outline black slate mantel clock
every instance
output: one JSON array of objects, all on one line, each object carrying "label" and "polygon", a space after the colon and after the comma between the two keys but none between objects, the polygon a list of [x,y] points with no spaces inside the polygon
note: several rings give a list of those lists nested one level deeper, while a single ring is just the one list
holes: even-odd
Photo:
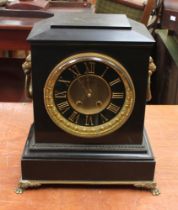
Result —
[{"label": "black slate mantel clock", "polygon": [[147,188],[158,194],[154,180],[155,162],[144,127],[144,119],[147,84],[149,55],[154,41],[145,27],[141,24],[127,19],[126,15],[114,15],[71,13],[66,14],[60,13],[49,19],[41,21],[34,26],[28,38],[31,45],[32,77],[32,81],[34,116],[34,122],[30,130],[24,150],[21,162],[22,176],[17,192],[25,188],[47,184],[124,184]]}]

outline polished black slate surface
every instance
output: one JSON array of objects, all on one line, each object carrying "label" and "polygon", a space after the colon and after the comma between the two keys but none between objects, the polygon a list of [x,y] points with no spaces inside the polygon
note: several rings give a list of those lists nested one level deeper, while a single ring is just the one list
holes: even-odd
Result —
[{"label": "polished black slate surface", "polygon": [[113,14],[115,15],[107,14],[95,14],[95,13],[91,15],[91,13],[81,13],[78,15],[75,14],[77,13],[69,13],[66,17],[66,14],[64,13],[59,13],[57,14],[56,14],[51,23],[51,27],[56,28],[64,28],[62,27],[68,28],[72,28],[70,27],[77,28],[95,28],[114,29],[131,29],[131,26],[126,16],[127,15],[119,15]]},{"label": "polished black slate surface", "polygon": [[[45,43],[32,45],[32,58],[33,64],[32,68],[33,80],[33,94],[34,114],[36,137],[36,142],[51,143],[57,142],[60,143],[73,143],[77,144],[83,142],[87,144],[103,144],[107,143],[112,144],[140,144],[142,141],[145,107],[147,84],[148,63],[151,47],[151,43],[149,48],[143,45],[137,44],[128,45],[128,43],[124,44],[105,44],[85,43],[73,44],[69,42],[65,44],[56,42],[52,43],[47,42]],[[95,52],[107,55],[119,61],[127,70],[135,86],[136,98],[134,109],[128,121],[118,130],[109,135],[101,137],[88,139],[76,137],[65,132],[55,125],[50,118],[46,111],[44,104],[43,88],[50,72],[60,61],[71,55],[83,52]]]},{"label": "polished black slate surface", "polygon": [[115,151],[117,152],[112,153],[107,151],[103,152],[98,152],[92,151],[88,152],[76,151],[58,151],[46,149],[40,151],[36,151],[32,149],[30,149],[30,145],[33,144],[32,140],[34,131],[35,130],[31,129],[25,146],[21,164],[22,164],[22,179],[27,180],[52,180],[81,181],[148,181],[152,181],[154,178],[155,162],[148,140],[146,133],[144,133],[143,141],[145,146],[145,152],[141,153],[133,151],[126,151],[122,153]]},{"label": "polished black slate surface", "polygon": [[[84,42],[94,42],[92,41],[101,42],[123,42],[140,43],[140,42],[149,44],[154,42],[152,37],[144,25],[135,21],[129,19],[123,15],[114,14],[110,15],[106,14],[101,14],[85,13],[79,12],[77,13],[71,13],[71,18],[68,17],[68,14],[60,13],[55,13],[54,17],[43,20],[35,24],[28,38],[29,41],[34,42],[41,41],[39,42],[44,42],[48,41],[53,42],[57,41],[60,42],[66,42],[70,41],[79,42],[77,41]],[[74,16],[78,21],[73,21]],[[98,20],[94,24],[94,19]],[[107,20],[105,23],[102,21],[106,19]],[[83,19],[83,23],[79,22]],[[64,26],[65,22],[68,25]],[[62,20],[66,18],[66,21]],[[88,22],[85,20],[88,19]],[[90,23],[90,19],[92,20]],[[53,28],[50,27],[53,26]]]}]

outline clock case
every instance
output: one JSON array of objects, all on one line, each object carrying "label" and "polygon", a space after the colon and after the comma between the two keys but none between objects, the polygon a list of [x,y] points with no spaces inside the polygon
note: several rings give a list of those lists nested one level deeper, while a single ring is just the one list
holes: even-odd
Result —
[{"label": "clock case", "polygon": [[[34,26],[28,38],[31,45],[32,65],[32,77],[34,122],[30,130],[21,160],[22,180],[37,181],[40,183],[82,184],[86,183],[101,184],[134,183],[139,181],[148,182],[153,182],[154,176],[155,162],[144,127],[144,123],[149,57],[154,41],[144,25],[129,19],[124,15],[113,15],[78,13],[60,13],[51,18],[41,21]],[[67,57],[81,52],[95,52],[107,55],[119,61],[126,69],[131,77],[134,84],[136,97],[133,111],[130,117],[122,127],[114,132],[105,136],[96,138],[84,138],[73,136],[62,130],[53,123],[46,111],[44,101],[43,89],[48,76],[54,67],[61,61]]]}]

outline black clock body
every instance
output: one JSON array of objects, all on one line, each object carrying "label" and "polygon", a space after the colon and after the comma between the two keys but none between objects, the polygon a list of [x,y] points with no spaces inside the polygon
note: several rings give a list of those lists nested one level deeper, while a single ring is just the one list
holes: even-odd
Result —
[{"label": "black clock body", "polygon": [[[33,29],[28,39],[31,45],[32,67],[34,121],[29,134],[22,159],[22,178],[30,180],[96,181],[123,181],[131,180],[135,181],[142,180],[153,180],[155,163],[144,128],[144,121],[146,98],[148,67],[149,57],[154,41],[145,27],[141,24],[128,19],[123,15],[104,15],[82,14],[72,13],[67,15],[62,13],[54,17],[36,24]],[[127,121],[118,129],[106,135],[98,137],[90,138],[81,137],[70,134],[57,126],[51,119],[45,108],[44,95],[44,88],[48,77],[54,67],[61,61],[70,56],[80,53],[88,53],[86,52],[99,53],[109,56],[118,61],[124,66],[132,79],[135,90],[135,101],[132,113]],[[85,21],[81,22],[77,22],[75,16]],[[95,24],[91,21],[95,19]],[[104,24],[101,22],[105,19]]]}]

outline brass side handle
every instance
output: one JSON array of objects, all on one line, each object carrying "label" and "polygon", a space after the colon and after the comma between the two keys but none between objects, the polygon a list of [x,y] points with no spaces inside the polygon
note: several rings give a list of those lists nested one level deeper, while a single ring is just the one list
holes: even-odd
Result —
[{"label": "brass side handle", "polygon": [[26,97],[30,98],[31,100],[32,98],[32,81],[31,68],[32,64],[31,66],[31,53],[29,53],[29,54],[26,58],[24,63],[22,64],[22,68],[24,72],[25,76],[25,91]]},{"label": "brass side handle", "polygon": [[151,79],[152,75],[156,70],[156,66],[154,62],[152,57],[150,57],[149,60],[148,75],[147,89],[147,93],[146,100],[149,101],[152,99],[151,86]]}]

